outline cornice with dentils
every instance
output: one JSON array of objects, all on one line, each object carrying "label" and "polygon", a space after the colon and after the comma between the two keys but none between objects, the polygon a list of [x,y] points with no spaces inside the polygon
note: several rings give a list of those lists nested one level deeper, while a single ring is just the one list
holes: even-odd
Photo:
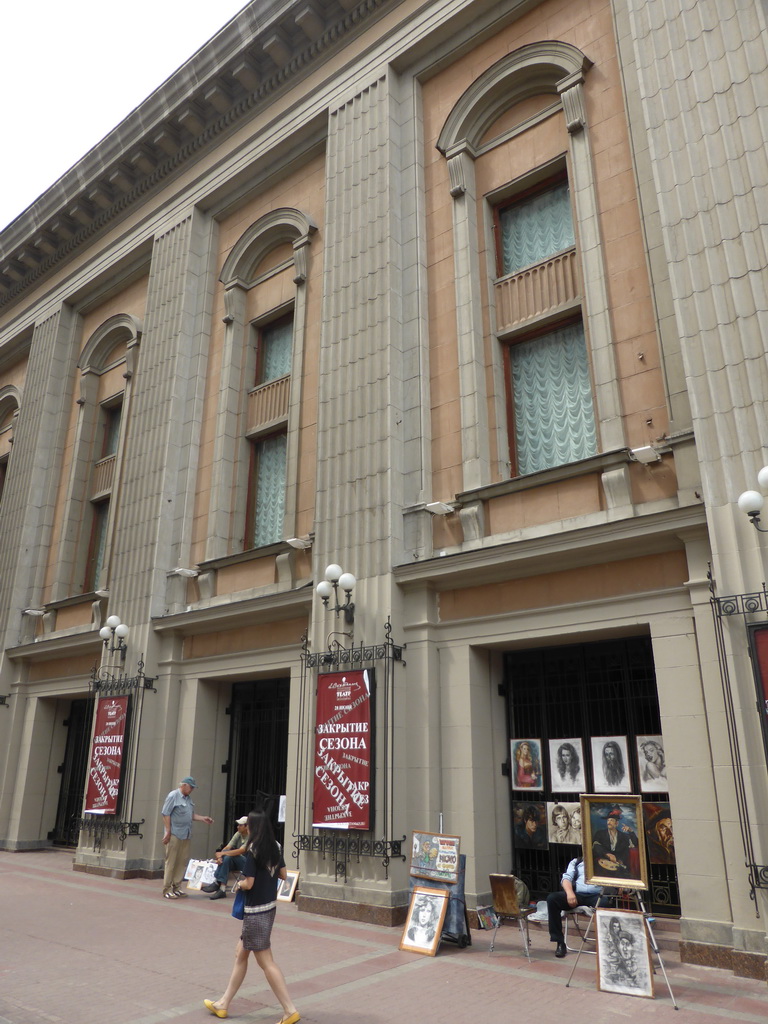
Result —
[{"label": "cornice with dentils", "polygon": [[342,46],[363,24],[398,0],[254,0],[35,202],[0,233],[0,309],[8,307],[83,246],[127,214],[162,185],[268,103],[277,94]]}]

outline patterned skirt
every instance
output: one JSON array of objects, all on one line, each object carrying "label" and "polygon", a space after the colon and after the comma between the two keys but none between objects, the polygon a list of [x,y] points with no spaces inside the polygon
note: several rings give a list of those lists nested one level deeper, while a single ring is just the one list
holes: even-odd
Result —
[{"label": "patterned skirt", "polygon": [[245,913],[243,920],[243,926],[241,937],[244,949],[248,951],[260,951],[270,948],[271,933],[276,914],[276,907],[260,913]]}]

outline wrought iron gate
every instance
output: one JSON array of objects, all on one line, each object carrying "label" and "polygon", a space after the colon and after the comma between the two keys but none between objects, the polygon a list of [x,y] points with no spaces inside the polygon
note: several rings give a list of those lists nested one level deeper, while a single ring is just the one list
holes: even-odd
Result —
[{"label": "wrought iron gate", "polygon": [[229,760],[225,768],[228,772],[226,805],[227,813],[224,842],[232,836],[235,819],[255,809],[263,810],[269,815],[277,840],[284,846],[284,823],[278,821],[279,798],[286,793],[290,681],[283,678],[237,683],[233,685],[229,712],[231,716],[230,731]]},{"label": "wrought iron gate", "polygon": [[[507,699],[510,738],[540,738],[545,758],[549,739],[583,737],[585,755],[589,757],[590,736],[627,736],[634,793],[640,793],[637,765],[635,759],[635,736],[661,733],[659,709],[651,641],[647,636],[605,642],[510,652],[506,653],[503,690]],[[516,849],[514,869],[525,880],[535,898],[543,899],[547,892],[558,890],[562,874],[569,861],[580,854],[580,846],[551,844],[548,850]],[[680,914],[680,905],[675,865],[650,864],[650,903],[656,913]],[[537,792],[510,791],[514,801],[552,802],[579,799],[576,793],[572,797],[554,796],[549,788]],[[643,793],[643,802],[664,803],[669,800],[666,792]]]},{"label": "wrought iron gate", "polygon": [[63,762],[59,767],[61,779],[55,826],[48,836],[54,845],[77,846],[79,834],[79,820],[82,809],[89,755],[88,742],[90,737],[93,703],[90,698],[71,700],[69,713],[63,724],[67,727],[67,737]]}]

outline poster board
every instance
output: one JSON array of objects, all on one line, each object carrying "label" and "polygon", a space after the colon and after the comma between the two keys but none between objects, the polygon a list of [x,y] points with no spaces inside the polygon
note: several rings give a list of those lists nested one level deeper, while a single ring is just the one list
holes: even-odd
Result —
[{"label": "poster board", "polygon": [[332,828],[367,831],[371,826],[372,812],[373,755],[375,678],[373,669],[318,674],[314,758],[313,828]]},{"label": "poster board", "polygon": [[460,837],[427,832],[413,831],[412,838],[410,876],[453,884],[458,881],[459,869]]}]

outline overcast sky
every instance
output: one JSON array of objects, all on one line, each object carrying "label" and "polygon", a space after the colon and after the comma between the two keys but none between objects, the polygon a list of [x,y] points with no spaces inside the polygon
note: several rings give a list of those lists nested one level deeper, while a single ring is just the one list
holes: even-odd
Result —
[{"label": "overcast sky", "polygon": [[2,156],[0,163],[0,230],[9,224],[108,133],[247,4],[245,0],[132,0],[128,5],[105,0],[5,0],[0,41],[0,93],[3,97]]}]

